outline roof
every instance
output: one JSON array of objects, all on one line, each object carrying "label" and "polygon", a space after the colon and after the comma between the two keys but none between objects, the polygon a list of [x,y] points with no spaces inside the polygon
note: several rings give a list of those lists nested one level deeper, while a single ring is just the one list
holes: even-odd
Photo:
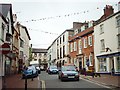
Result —
[{"label": "roof", "polygon": [[[10,25],[12,25],[11,28],[14,28],[13,26],[13,22],[12,9],[12,4],[0,4],[0,13],[1,15],[0,16],[2,16],[2,18],[6,19],[7,16],[9,11],[10,11],[10,15],[11,21],[12,24]],[[14,33],[14,30],[12,29],[12,33]],[[4,21],[5,21],[5,20],[4,19]]]},{"label": "roof", "polygon": [[116,15],[120,13],[120,11],[117,12],[113,14],[112,14],[104,19],[100,20],[101,21],[98,20],[95,26],[101,23],[102,22],[103,22]]},{"label": "roof", "polygon": [[36,48],[32,48],[32,53],[47,53],[47,49],[42,49]]},{"label": "roof", "polygon": [[11,4],[0,4],[0,12],[4,17],[5,19],[7,16],[9,10],[10,12],[10,10],[12,6]]},{"label": "roof", "polygon": [[25,30],[29,39],[30,40],[31,40],[30,36],[26,27],[26,26],[21,25],[22,28],[25,28]]}]

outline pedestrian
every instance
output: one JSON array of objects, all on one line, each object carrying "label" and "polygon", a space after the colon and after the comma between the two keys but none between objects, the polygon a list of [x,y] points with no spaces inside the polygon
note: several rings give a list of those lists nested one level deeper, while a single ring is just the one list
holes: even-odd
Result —
[{"label": "pedestrian", "polygon": [[86,76],[86,68],[83,68],[84,75]]},{"label": "pedestrian", "polygon": [[94,78],[95,75],[94,70],[94,66],[92,69],[92,77]]}]

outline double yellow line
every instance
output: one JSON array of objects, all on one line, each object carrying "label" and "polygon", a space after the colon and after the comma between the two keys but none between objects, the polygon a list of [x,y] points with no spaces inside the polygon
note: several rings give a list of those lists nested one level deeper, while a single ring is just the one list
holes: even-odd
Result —
[{"label": "double yellow line", "polygon": [[45,82],[44,80],[41,80],[41,86],[42,90],[45,90],[46,89]]}]

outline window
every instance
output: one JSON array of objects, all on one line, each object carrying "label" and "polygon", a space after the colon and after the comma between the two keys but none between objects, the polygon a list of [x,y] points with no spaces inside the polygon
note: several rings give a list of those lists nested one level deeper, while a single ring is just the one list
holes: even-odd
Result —
[{"label": "window", "polygon": [[57,47],[59,44],[59,40],[57,40]]},{"label": "window", "polygon": [[117,59],[117,71],[120,72],[120,56],[118,56]]},{"label": "window", "polygon": [[81,51],[82,47],[82,42],[83,41],[79,40],[79,48]]},{"label": "window", "polygon": [[103,38],[101,41],[101,51],[105,51],[105,47],[104,40]]},{"label": "window", "polygon": [[100,26],[100,34],[104,33],[104,25],[102,23]]},{"label": "window", "polygon": [[71,53],[73,50],[73,42],[72,44],[71,42],[70,47]]},{"label": "window", "polygon": [[44,57],[46,57],[46,53],[44,53]]},{"label": "window", "polygon": [[92,63],[93,57],[91,53],[89,57],[89,62],[90,66],[94,65]]},{"label": "window", "polygon": [[23,49],[24,43],[22,39],[21,38],[20,41],[20,47],[22,47]]},{"label": "window", "polygon": [[61,43],[61,36],[60,38],[60,45]]},{"label": "window", "polygon": [[74,34],[75,36],[78,32],[78,29],[74,30]]},{"label": "window", "polygon": [[41,57],[41,53],[39,53],[40,58]]},{"label": "window", "polygon": [[103,58],[99,60],[100,65],[99,63],[100,67],[100,72],[108,71],[107,70],[106,58]]},{"label": "window", "polygon": [[23,59],[23,51],[20,51],[20,58]]},{"label": "window", "polygon": [[84,48],[87,48],[87,38],[84,38]]},{"label": "window", "polygon": [[120,50],[120,34],[118,34],[118,47]]},{"label": "window", "polygon": [[63,43],[65,40],[65,36],[63,34]]},{"label": "window", "polygon": [[41,64],[41,59],[39,59],[39,63]]},{"label": "window", "polygon": [[88,39],[88,45],[92,46],[92,36],[89,36]]},{"label": "window", "polygon": [[116,16],[116,22],[118,28],[120,25],[120,16],[118,16],[117,18]]},{"label": "window", "polygon": [[59,59],[59,49],[57,49],[57,59]]},{"label": "window", "polygon": [[62,58],[62,49],[60,47],[60,58]]},{"label": "window", "polygon": [[4,34],[5,26],[2,22],[2,27],[1,36],[2,34],[1,39],[4,40]]},{"label": "window", "polygon": [[74,43],[74,50],[75,52],[77,50],[77,46],[75,45],[77,45],[75,41]]},{"label": "window", "polygon": [[63,46],[63,58],[65,55],[65,46]]}]

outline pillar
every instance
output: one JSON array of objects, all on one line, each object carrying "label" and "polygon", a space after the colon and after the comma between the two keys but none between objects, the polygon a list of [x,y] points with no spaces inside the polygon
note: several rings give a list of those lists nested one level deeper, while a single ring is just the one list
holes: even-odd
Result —
[{"label": "pillar", "polygon": [[111,72],[111,63],[109,62],[112,62],[110,58],[106,58],[107,68],[107,72]]},{"label": "pillar", "polygon": [[117,61],[117,57],[114,57],[114,67],[115,73],[117,70],[117,66],[118,68]]}]

